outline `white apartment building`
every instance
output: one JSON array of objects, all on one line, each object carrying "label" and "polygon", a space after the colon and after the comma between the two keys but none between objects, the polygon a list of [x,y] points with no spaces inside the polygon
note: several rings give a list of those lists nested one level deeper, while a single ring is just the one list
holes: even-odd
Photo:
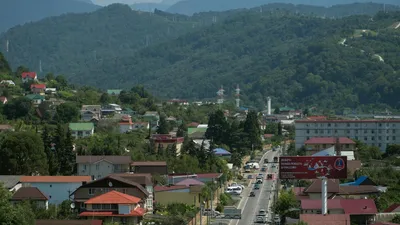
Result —
[{"label": "white apartment building", "polygon": [[297,120],[295,123],[295,133],[296,131],[295,141],[296,149],[301,148],[304,144],[305,141],[313,137],[347,137],[353,139],[359,140],[368,145],[380,147],[381,151],[386,151],[387,144],[400,144],[400,120]]}]

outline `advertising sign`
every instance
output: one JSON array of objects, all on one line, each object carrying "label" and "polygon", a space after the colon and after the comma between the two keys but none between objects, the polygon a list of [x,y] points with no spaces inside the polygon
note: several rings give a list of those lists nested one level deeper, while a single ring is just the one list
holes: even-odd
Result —
[{"label": "advertising sign", "polygon": [[315,179],[319,178],[324,177],[332,179],[340,179],[347,178],[347,156],[285,156],[279,158],[279,179]]}]

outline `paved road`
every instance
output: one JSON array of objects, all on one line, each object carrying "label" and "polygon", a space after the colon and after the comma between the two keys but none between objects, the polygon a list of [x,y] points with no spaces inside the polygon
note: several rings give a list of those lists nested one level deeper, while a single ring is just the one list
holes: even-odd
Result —
[{"label": "paved road", "polygon": [[[259,190],[255,190],[256,197],[249,197],[243,201],[245,201],[243,208],[242,215],[242,219],[234,221],[230,225],[249,225],[254,224],[254,221],[260,209],[265,209],[268,214],[268,220],[271,220],[271,212],[270,208],[272,205],[273,196],[275,195],[276,191],[275,191],[277,175],[277,167],[272,169],[272,165],[270,162],[266,172],[261,172],[264,176],[264,181]],[[278,155],[278,151],[270,151],[265,155],[269,162],[273,161],[273,157]],[[273,180],[266,180],[267,174],[271,174],[269,173],[273,173]],[[252,184],[251,189],[254,188]]]}]

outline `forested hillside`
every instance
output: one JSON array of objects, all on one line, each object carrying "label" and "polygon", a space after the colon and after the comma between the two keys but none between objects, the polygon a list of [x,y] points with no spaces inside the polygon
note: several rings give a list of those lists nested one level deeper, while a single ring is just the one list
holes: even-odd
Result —
[{"label": "forested hillside", "polygon": [[[395,37],[400,35],[400,29],[387,28],[400,18],[400,13],[380,13],[372,19],[368,16],[356,16],[334,20],[288,14],[264,15],[253,13],[242,13],[236,17],[203,30],[182,36],[176,40],[140,51],[131,57],[118,57],[93,66],[79,78],[74,76],[74,82],[81,83],[86,82],[90,74],[96,74],[98,79],[89,81],[91,85],[102,86],[107,81],[107,85],[124,86],[131,83],[143,83],[158,95],[162,96],[200,99],[213,97],[221,84],[226,88],[228,97],[233,94],[233,87],[237,84],[241,84],[244,102],[262,107],[267,96],[271,96],[282,104],[314,104],[319,101],[319,107],[336,108],[349,107],[354,108],[362,104],[385,104],[399,108],[400,81],[398,75],[399,64],[394,53],[400,51],[400,45]],[[367,37],[353,37],[363,42],[361,47],[375,49],[375,54],[383,54],[387,59],[383,62],[365,50],[340,44],[344,37],[351,39],[356,30],[366,28],[380,32]],[[385,47],[390,48],[391,55],[380,51]],[[112,78],[106,74],[113,74]]]},{"label": "forested hillside", "polygon": [[[24,65],[34,70],[39,71],[39,60],[41,60],[43,71],[50,72],[62,72],[72,74],[84,69],[89,64],[103,61],[111,57],[132,55],[137,49],[166,41],[177,37],[193,29],[193,24],[185,21],[179,22],[172,22],[172,17],[169,19],[158,15],[134,11],[127,5],[115,4],[100,9],[92,13],[82,14],[72,14],[48,18],[39,22],[13,28],[0,37],[0,43],[5,43],[9,39],[9,50],[7,57],[12,65],[16,66],[20,65]],[[0,51],[6,52],[5,45],[1,44]]]},{"label": "forested hillside", "polygon": [[0,0],[0,33],[3,32],[12,27],[18,25],[33,21],[37,21],[44,18],[52,16],[57,16],[66,13],[77,13],[90,12],[95,10],[100,7],[86,1],[90,0]]},{"label": "forested hillside", "polygon": [[308,5],[328,7],[340,4],[364,3],[368,3],[372,2],[381,4],[383,8],[383,4],[387,4],[400,5],[400,2],[397,0],[254,0],[250,1],[242,0],[188,0],[184,1],[181,1],[173,5],[167,9],[168,12],[189,15],[200,12],[215,11],[221,11],[244,8],[250,8],[260,6],[265,4],[278,3],[286,3],[300,5]]}]

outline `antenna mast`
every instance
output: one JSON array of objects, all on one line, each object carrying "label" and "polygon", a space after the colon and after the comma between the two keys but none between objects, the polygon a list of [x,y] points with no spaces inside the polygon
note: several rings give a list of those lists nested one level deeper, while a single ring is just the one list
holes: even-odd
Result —
[{"label": "antenna mast", "polygon": [[235,98],[236,103],[236,107],[239,108],[240,106],[240,89],[238,84],[235,90],[235,92],[236,100]]},{"label": "antenna mast", "polygon": [[9,52],[9,40],[7,40],[6,43],[6,52]]},{"label": "antenna mast", "polygon": [[43,61],[39,60],[39,70],[42,74],[42,62]]},{"label": "antenna mast", "polygon": [[224,101],[224,95],[225,89],[224,91],[222,84],[221,87],[218,91],[217,94],[218,98],[217,102],[218,104],[222,104]]}]

